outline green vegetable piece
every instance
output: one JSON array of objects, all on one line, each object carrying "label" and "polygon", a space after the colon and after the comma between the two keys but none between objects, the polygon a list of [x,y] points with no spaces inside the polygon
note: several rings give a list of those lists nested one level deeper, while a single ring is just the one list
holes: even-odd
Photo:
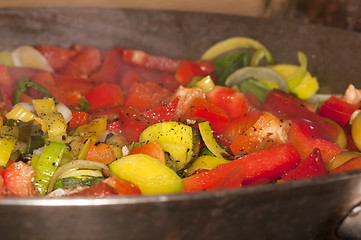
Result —
[{"label": "green vegetable piece", "polygon": [[300,67],[298,69],[293,75],[286,79],[286,82],[288,87],[291,91],[301,83],[301,82],[304,78],[307,72],[307,57],[304,53],[299,51],[298,54],[298,59],[300,63]]},{"label": "green vegetable piece", "polygon": [[88,112],[91,107],[91,105],[85,98],[81,98],[78,102],[79,103],[77,103],[79,107],[79,111],[86,112]]},{"label": "green vegetable piece", "polygon": [[261,102],[264,102],[268,92],[272,90],[273,89],[269,87],[264,85],[260,82],[254,79],[249,79],[242,81],[238,86],[239,90],[244,93],[246,93],[250,92],[256,96]]},{"label": "green vegetable piece", "polygon": [[161,163],[158,159],[156,159],[144,154],[136,154],[132,155],[128,155],[119,159],[113,162],[109,166],[112,175],[119,177],[128,181],[138,186],[142,194],[157,194],[172,193],[183,192],[184,188],[182,179],[175,172],[165,165]]},{"label": "green vegetable piece", "polygon": [[39,84],[28,79],[24,78],[23,78],[19,80],[14,91],[13,96],[13,104],[19,103],[21,95],[29,88],[32,88],[39,91],[43,94],[43,97],[55,99],[53,95],[45,88]]},{"label": "green vegetable piece", "polygon": [[170,154],[172,158],[175,162],[175,169],[172,167],[176,172],[181,169],[192,159],[193,141],[193,129],[189,126],[182,123],[176,122],[162,122],[150,126],[144,130],[141,134],[139,138],[140,142],[147,143],[157,141],[162,147],[165,152]]},{"label": "green vegetable piece", "polygon": [[210,124],[207,120],[206,122],[199,123],[199,130],[203,140],[208,149],[217,157],[218,157],[226,159],[232,159],[231,155],[227,152],[221,147],[218,144],[214,138]]},{"label": "green vegetable piece", "polygon": [[5,50],[0,52],[0,64],[3,65],[10,66],[14,66],[14,63],[12,59],[11,54],[9,51]]},{"label": "green vegetable piece", "polygon": [[63,143],[52,141],[50,141],[49,144],[46,144],[40,157],[36,162],[33,167],[36,170],[37,174],[34,179],[34,185],[38,188],[40,193],[44,196],[47,192],[47,190],[49,182],[54,173],[57,169],[61,160],[66,149],[66,145]]},{"label": "green vegetable piece", "polygon": [[70,177],[66,177],[68,178],[60,178],[56,180],[54,184],[53,191],[59,188],[75,188],[79,186],[90,186],[96,183],[105,179],[104,177],[100,177],[84,178]]},{"label": "green vegetable piece", "polygon": [[218,85],[225,86],[225,82],[228,77],[235,71],[248,65],[248,53],[246,52],[241,52],[243,53],[239,53],[226,56],[215,60],[214,66],[216,74],[217,82]]}]

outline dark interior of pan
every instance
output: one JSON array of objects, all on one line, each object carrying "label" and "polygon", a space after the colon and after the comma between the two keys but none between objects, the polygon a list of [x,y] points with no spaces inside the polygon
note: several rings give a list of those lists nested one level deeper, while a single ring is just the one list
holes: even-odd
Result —
[{"label": "dark interior of pan", "polygon": [[[134,197],[122,197],[107,199],[20,199],[8,198],[0,199],[0,233],[8,239],[198,239],[336,239],[335,230],[342,218],[352,206],[361,200],[361,176],[360,171],[344,174],[283,184],[272,184],[229,190],[186,194]],[[210,14],[156,11],[109,9],[73,9],[36,8],[32,9],[0,9],[0,49],[11,49],[21,45],[46,44],[68,47],[74,44],[89,45],[104,48],[119,46],[145,50],[149,53],[180,58],[196,59],[213,43],[231,36],[245,36],[254,38],[265,44],[273,54],[277,62],[297,63],[297,51],[301,50],[306,53],[309,59],[309,70],[318,77],[323,92],[343,92],[349,83],[353,83],[360,88],[361,64],[361,34],[342,30],[274,20]]]}]

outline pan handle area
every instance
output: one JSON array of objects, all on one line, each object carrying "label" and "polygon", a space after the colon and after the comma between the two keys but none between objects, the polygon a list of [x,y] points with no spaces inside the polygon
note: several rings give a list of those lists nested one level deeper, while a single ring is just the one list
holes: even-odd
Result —
[{"label": "pan handle area", "polygon": [[352,208],[350,212],[345,216],[337,230],[337,235],[343,239],[354,240],[361,240],[361,203],[360,203],[353,208]]}]

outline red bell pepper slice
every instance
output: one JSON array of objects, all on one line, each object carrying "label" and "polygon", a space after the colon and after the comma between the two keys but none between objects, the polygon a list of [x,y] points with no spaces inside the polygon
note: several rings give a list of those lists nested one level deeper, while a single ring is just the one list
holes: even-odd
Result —
[{"label": "red bell pepper slice", "polygon": [[125,102],[125,106],[130,107],[136,108],[141,112],[151,109],[158,108],[163,106],[168,102],[172,95],[172,92],[165,88],[161,85],[155,82],[145,81],[147,82],[137,82],[132,85],[128,90],[126,96]]},{"label": "red bell pepper slice", "polygon": [[112,176],[108,178],[102,181],[107,184],[117,191],[118,195],[137,194],[137,195],[141,193],[138,187],[135,185],[123,179],[119,178],[115,176]]},{"label": "red bell pepper slice", "polygon": [[88,113],[80,111],[77,111],[71,110],[72,114],[72,118],[69,123],[68,126],[69,130],[74,129],[76,127],[84,125],[90,122],[90,115]]},{"label": "red bell pepper slice", "polygon": [[168,104],[166,106],[153,109],[143,112],[142,115],[150,121],[150,122],[155,123],[170,121],[174,119],[175,110],[176,110],[179,101],[179,97],[176,97],[175,99]]},{"label": "red bell pepper slice", "polygon": [[223,109],[230,118],[230,119],[234,119],[239,117],[247,113],[249,109],[249,105],[246,96],[242,93],[226,87],[220,86],[215,86],[212,90],[208,91],[206,95],[206,99],[210,102],[219,107]]},{"label": "red bell pepper slice", "polygon": [[340,125],[342,127],[344,127],[348,122],[349,121],[352,114],[357,108],[357,106],[350,104],[343,100],[333,95],[329,98],[329,99],[322,104],[318,112],[320,116],[326,117],[334,121]]},{"label": "red bell pepper slice", "polygon": [[322,161],[322,156],[319,148],[315,148],[312,153],[301,162],[299,166],[292,170],[288,172],[283,176],[282,175],[282,179],[286,181],[299,180],[303,179],[316,177],[323,176],[328,174],[328,170],[323,160]]},{"label": "red bell pepper slice", "polygon": [[204,99],[195,99],[192,104],[192,105],[189,110],[189,112],[185,115],[189,118],[199,118],[204,119],[210,122],[212,130],[216,131],[218,133],[223,133],[227,126],[230,120],[227,114],[220,108]]},{"label": "red bell pepper slice", "polygon": [[288,94],[276,89],[274,89],[268,93],[263,106],[264,110],[273,113],[282,113],[290,116],[302,118],[309,120],[321,128],[324,132],[328,134],[333,141],[338,137],[339,131],[335,126],[328,122],[323,119],[320,116],[306,108],[307,106],[303,103],[297,102],[303,100],[294,101],[294,97]]},{"label": "red bell pepper slice", "polygon": [[102,83],[85,94],[85,97],[87,101],[91,104],[91,109],[88,111],[95,111],[99,109],[104,108],[110,107],[119,106],[124,104],[124,95],[122,90],[119,85],[106,83]]},{"label": "red bell pepper slice", "polygon": [[[211,170],[199,173],[183,179],[185,192],[190,192],[217,189],[219,184],[222,186],[232,187],[259,183],[270,182],[282,176],[282,175],[298,166],[300,162],[300,155],[295,147],[290,143],[284,143],[286,144],[281,144],[269,149],[258,151],[249,155],[242,156],[242,157],[225,164],[222,164]],[[225,177],[229,178],[230,182],[222,181]]]},{"label": "red bell pepper slice", "polygon": [[192,61],[184,60],[180,65],[175,74],[175,77],[178,82],[183,86],[187,86],[194,77],[199,76],[203,77],[210,74],[215,71],[214,70],[213,66],[210,62]]}]

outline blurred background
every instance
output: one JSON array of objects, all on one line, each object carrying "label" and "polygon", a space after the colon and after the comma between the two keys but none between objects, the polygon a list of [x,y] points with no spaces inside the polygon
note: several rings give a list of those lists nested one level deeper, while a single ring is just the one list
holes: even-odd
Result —
[{"label": "blurred background", "polygon": [[180,0],[176,1],[170,0],[58,0],[0,0],[0,7],[110,7],[131,8],[154,9],[185,11],[194,11],[241,15],[246,16],[265,17],[298,21],[314,24],[318,24],[343,28],[357,31],[361,31],[361,0],[221,0]]}]

